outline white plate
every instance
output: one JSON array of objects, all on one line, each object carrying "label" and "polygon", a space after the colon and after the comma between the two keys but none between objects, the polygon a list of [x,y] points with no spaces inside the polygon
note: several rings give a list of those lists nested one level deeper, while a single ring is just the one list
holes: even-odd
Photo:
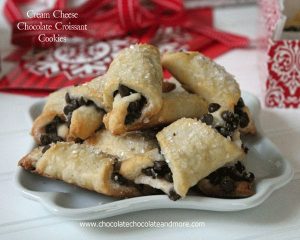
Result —
[{"label": "white plate", "polygon": [[[20,168],[17,173],[16,178],[16,183],[19,190],[28,198],[38,201],[55,214],[73,219],[99,219],[126,213],[150,209],[175,208],[220,211],[236,211],[251,208],[260,204],[268,198],[272,192],[288,183],[293,177],[293,171],[288,161],[283,158],[275,146],[264,136],[258,120],[259,116],[260,108],[259,100],[254,96],[243,91],[243,97],[245,102],[249,107],[255,118],[255,122],[259,133],[255,136],[248,136],[243,140],[250,150],[245,161],[248,170],[254,172],[256,179],[256,194],[248,198],[240,199],[222,199],[200,196],[188,196],[182,200],[174,201],[169,200],[166,195],[161,195],[145,196],[127,199],[116,199],[104,196],[100,194],[85,190],[79,188],[62,182],[45,178],[25,171]],[[41,111],[44,102],[40,102],[32,106],[29,110],[31,118],[35,118]]]}]

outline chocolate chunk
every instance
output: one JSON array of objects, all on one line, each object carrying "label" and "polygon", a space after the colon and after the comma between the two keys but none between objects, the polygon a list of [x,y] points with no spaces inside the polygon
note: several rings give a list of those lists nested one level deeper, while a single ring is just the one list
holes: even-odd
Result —
[{"label": "chocolate chunk", "polygon": [[243,173],[241,172],[245,171],[245,168],[243,164],[239,161],[235,164],[235,168],[236,168],[238,172]]},{"label": "chocolate chunk", "polygon": [[223,183],[223,185],[227,185],[227,180],[230,179],[234,182],[235,181],[246,181],[250,182],[254,181],[255,177],[253,173],[249,172],[249,173],[245,171],[245,168],[243,164],[239,161],[233,166],[223,167],[222,167],[213,172],[205,178],[209,179],[210,183],[214,185],[216,185],[221,184],[224,179],[226,184]]},{"label": "chocolate chunk", "polygon": [[69,94],[68,91],[65,95],[65,100],[67,104],[71,103],[71,99]]},{"label": "chocolate chunk", "polygon": [[232,133],[228,128],[224,127],[216,127],[216,129],[222,136],[227,137],[232,135]]},{"label": "chocolate chunk", "polygon": [[80,97],[80,99],[78,101],[79,106],[82,106],[87,104],[87,103],[83,97]]},{"label": "chocolate chunk", "polygon": [[79,101],[76,99],[71,99],[70,105],[71,105],[75,108],[73,109],[77,109],[80,105],[79,106]]},{"label": "chocolate chunk", "polygon": [[56,116],[55,116],[53,120],[48,124],[45,127],[45,132],[48,133],[56,133],[57,131],[57,126],[62,123],[64,123],[64,122],[60,117]]},{"label": "chocolate chunk", "polygon": [[169,198],[174,201],[175,201],[181,198],[181,196],[176,193],[174,189],[170,190],[169,194]]},{"label": "chocolate chunk", "polygon": [[64,140],[56,134],[51,134],[49,135],[51,139],[51,143],[52,142],[54,143],[59,142]]},{"label": "chocolate chunk", "polygon": [[211,114],[212,113],[218,110],[221,106],[217,103],[211,103],[210,105],[209,103],[208,110]]},{"label": "chocolate chunk", "polygon": [[215,185],[219,184],[221,180],[220,175],[217,169],[216,171],[215,171],[210,174],[205,178],[208,178],[211,184]]},{"label": "chocolate chunk", "polygon": [[105,113],[105,110],[104,110],[96,105],[92,100],[88,100],[83,97],[81,97],[78,99],[73,99],[69,96],[68,92],[65,97],[68,104],[64,107],[63,111],[66,116],[67,116],[67,122],[69,127],[70,125],[71,118],[72,116],[72,112],[82,106],[94,106],[97,111],[99,112],[101,111]]},{"label": "chocolate chunk", "polygon": [[76,138],[74,141],[76,143],[81,144],[85,141],[79,138]]},{"label": "chocolate chunk", "polygon": [[43,153],[44,153],[52,146],[49,145],[47,145],[43,147],[42,152]]},{"label": "chocolate chunk", "polygon": [[248,181],[249,182],[253,182],[255,178],[254,174],[251,172],[247,172],[249,173],[245,172],[243,175],[244,180]]},{"label": "chocolate chunk", "polygon": [[238,125],[230,123],[227,123],[226,121],[224,128],[227,130],[225,131],[232,132],[237,129]]},{"label": "chocolate chunk", "polygon": [[[127,109],[127,114],[125,120],[125,124],[127,125],[132,123],[141,116],[141,112],[143,108],[146,103],[147,102],[145,97],[143,95],[140,99],[133,102],[130,102]],[[136,91],[127,87],[128,86],[120,85],[119,84],[118,90],[114,92],[114,96],[118,93],[122,96],[120,97],[125,97],[131,95],[132,93],[136,93]]]},{"label": "chocolate chunk", "polygon": [[242,98],[239,98],[238,103],[237,101],[236,107],[241,109],[242,108],[245,106],[244,102]]},{"label": "chocolate chunk", "polygon": [[170,173],[167,173],[164,177],[165,180],[171,183],[173,183],[173,176],[172,172],[168,172]]},{"label": "chocolate chunk", "polygon": [[153,167],[148,167],[144,169],[142,169],[142,173],[143,173],[148,176],[150,176],[155,179],[156,178],[163,178],[168,181],[171,182],[173,182],[172,174],[170,169],[168,165],[165,161],[155,161]]},{"label": "chocolate chunk", "polygon": [[65,106],[63,110],[64,114],[67,115],[70,113],[72,113],[76,108],[74,105],[70,104],[69,104]]},{"label": "chocolate chunk", "polygon": [[131,95],[132,93],[136,93],[137,92],[123,85],[119,85],[118,90],[118,91],[121,96],[121,97],[125,97]]},{"label": "chocolate chunk", "polygon": [[222,119],[227,122],[232,122],[234,119],[234,113],[233,113],[229,111],[223,111],[221,115]]},{"label": "chocolate chunk", "polygon": [[59,117],[60,116],[55,116],[53,120],[54,123],[59,124],[64,123],[64,120]]},{"label": "chocolate chunk", "polygon": [[146,103],[147,102],[145,97],[143,95],[140,99],[130,103],[128,106],[127,110],[127,114],[125,120],[125,124],[127,125],[132,123],[141,116],[141,112],[143,108]]},{"label": "chocolate chunk", "polygon": [[66,122],[68,127],[70,127],[71,124],[72,112],[69,112],[66,117],[67,118],[67,122]]},{"label": "chocolate chunk", "polygon": [[85,104],[87,106],[96,106],[94,102],[90,100],[87,100]]},{"label": "chocolate chunk", "polygon": [[238,115],[240,118],[240,116],[243,112],[243,110],[242,109],[237,107],[236,105],[234,108],[234,113]]},{"label": "chocolate chunk", "polygon": [[49,145],[51,143],[51,139],[49,135],[41,135],[40,139],[41,145]]},{"label": "chocolate chunk", "polygon": [[156,172],[160,172],[166,170],[164,169],[168,168],[167,162],[165,161],[155,161],[154,164],[153,168]]},{"label": "chocolate chunk", "polygon": [[57,126],[55,122],[52,122],[48,124],[45,126],[45,132],[48,134],[52,133],[56,133],[57,131]]},{"label": "chocolate chunk", "polygon": [[201,117],[200,121],[201,119],[201,122],[206,123],[208,125],[212,125],[213,121],[213,116],[210,114],[205,114]]},{"label": "chocolate chunk", "polygon": [[226,193],[232,193],[234,191],[235,187],[234,182],[231,178],[226,176],[226,177],[223,178],[220,184],[220,188]]},{"label": "chocolate chunk", "polygon": [[152,176],[152,174],[151,167],[149,167],[141,170],[143,174],[145,174],[147,176]]},{"label": "chocolate chunk", "polygon": [[241,128],[244,128],[248,126],[250,119],[249,121],[249,117],[247,113],[245,112],[244,112],[240,115],[240,119],[239,124]]},{"label": "chocolate chunk", "polygon": [[142,173],[143,173],[148,176],[150,176],[154,179],[157,178],[158,174],[156,173],[152,167],[147,167],[149,168],[142,169]]}]

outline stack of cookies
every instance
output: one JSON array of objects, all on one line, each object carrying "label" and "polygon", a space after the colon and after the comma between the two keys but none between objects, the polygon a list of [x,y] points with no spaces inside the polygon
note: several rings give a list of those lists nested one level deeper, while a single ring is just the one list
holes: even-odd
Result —
[{"label": "stack of cookies", "polygon": [[[19,165],[29,171],[47,177],[64,181],[105,195],[124,198],[155,194],[167,194],[172,201],[184,198],[191,190],[195,193],[213,197],[232,198],[248,197],[254,194],[254,174],[247,172],[242,162],[248,150],[241,141],[240,134],[255,134],[256,130],[251,114],[241,97],[239,86],[233,76],[226,72],[224,68],[197,52],[182,52],[166,53],[162,57],[156,47],[144,44],[138,44],[122,50],[111,64],[106,74],[82,85],[65,88],[51,94],[48,98],[42,112],[33,123],[32,131],[37,147],[19,161]],[[177,81],[176,85],[163,79],[163,68],[169,71]]]}]

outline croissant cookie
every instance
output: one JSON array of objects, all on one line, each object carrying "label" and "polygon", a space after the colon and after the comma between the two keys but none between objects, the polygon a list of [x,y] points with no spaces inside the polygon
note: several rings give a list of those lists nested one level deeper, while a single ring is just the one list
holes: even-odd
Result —
[{"label": "croissant cookie", "polygon": [[86,84],[85,84],[74,87],[69,87],[50,94],[41,114],[34,122],[31,132],[37,144],[44,145],[59,141],[69,141],[76,140],[81,141],[94,134],[97,129],[101,128],[103,121],[103,117],[107,109],[103,103],[103,99],[102,94],[104,81],[105,81],[103,77],[99,77]]},{"label": "croissant cookie", "polygon": [[195,93],[201,96],[210,104],[209,113],[213,115],[215,120],[214,124],[222,126],[225,134],[233,130],[229,128],[226,129],[226,119],[221,115],[225,111],[236,118],[239,122],[237,125],[243,133],[250,133],[254,134],[256,130],[248,108],[244,105],[238,83],[236,81],[232,75],[227,72],[224,68],[198,52],[177,52],[173,53],[167,53],[162,56],[162,64],[182,85],[187,91]]}]

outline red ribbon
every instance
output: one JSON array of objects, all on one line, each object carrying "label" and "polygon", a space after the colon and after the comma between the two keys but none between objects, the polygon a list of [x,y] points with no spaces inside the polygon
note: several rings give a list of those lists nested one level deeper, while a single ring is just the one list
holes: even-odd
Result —
[{"label": "red ribbon", "polygon": [[[104,39],[132,34],[138,34],[142,42],[146,42],[153,37],[159,26],[179,26],[193,32],[210,38],[218,41],[229,47],[242,47],[249,46],[249,41],[247,38],[219,31],[213,28],[208,24],[202,23],[194,10],[185,10],[183,4],[183,0],[155,0],[143,1],[147,3],[142,5],[140,0],[117,0],[113,1],[107,0],[89,0],[79,7],[71,8],[67,7],[67,0],[57,0],[52,8],[44,13],[50,13],[51,17],[46,19],[34,18],[31,19],[25,18],[20,10],[20,5],[31,2],[31,0],[7,0],[4,6],[4,13],[13,26],[12,37],[12,43],[21,46],[32,47],[30,46],[46,47],[53,46],[53,43],[44,44],[38,41],[38,35],[44,33],[48,36],[55,34],[62,36],[76,36],[97,39]],[[52,31],[19,30],[17,27],[18,22],[23,22],[27,24],[46,24],[52,26]],[[81,25],[87,24],[88,31],[70,30],[58,30],[53,27],[59,21],[64,24]],[[55,10],[63,10],[64,13],[78,13],[79,17],[74,19],[54,18],[51,13]]]}]

